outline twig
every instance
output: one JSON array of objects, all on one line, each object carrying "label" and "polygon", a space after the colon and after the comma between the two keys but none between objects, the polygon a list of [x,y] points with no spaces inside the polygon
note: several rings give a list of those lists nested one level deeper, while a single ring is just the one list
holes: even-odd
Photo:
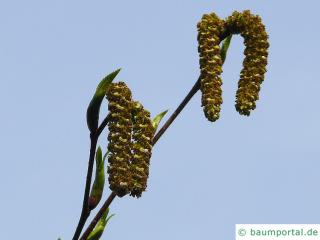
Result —
[{"label": "twig", "polygon": [[98,138],[104,129],[107,125],[109,121],[110,118],[108,114],[107,116],[102,122],[96,131],[95,136]]},{"label": "twig", "polygon": [[[155,144],[163,134],[169,127],[175,119],[188,103],[195,94],[200,88],[200,76],[192,88],[187,95],[174,112],[169,118],[166,122],[153,138],[153,145],[155,145]],[[220,42],[221,42],[230,35],[230,31],[228,29],[221,33],[220,38]]]},{"label": "twig", "polygon": [[153,138],[153,145],[155,145],[155,144],[163,134],[169,127],[175,119],[184,108],[191,99],[200,88],[200,78],[199,78],[194,85],[187,95],[177,108],[165,123],[162,127]]},{"label": "twig", "polygon": [[107,199],[94,218],[91,222],[87,229],[86,230],[81,237],[80,240],[86,240],[96,225],[97,223],[100,219],[116,196],[116,193],[112,192]]},{"label": "twig", "polygon": [[109,121],[109,116],[107,116],[103,121],[98,128],[95,133],[91,134],[90,133],[91,142],[89,159],[86,180],[85,191],[84,195],[82,208],[80,217],[76,230],[72,239],[77,240],[79,237],[88,217],[89,217],[91,211],[90,210],[88,206],[88,202],[90,191],[92,176],[94,162],[95,154],[98,138],[101,133],[108,123]]}]

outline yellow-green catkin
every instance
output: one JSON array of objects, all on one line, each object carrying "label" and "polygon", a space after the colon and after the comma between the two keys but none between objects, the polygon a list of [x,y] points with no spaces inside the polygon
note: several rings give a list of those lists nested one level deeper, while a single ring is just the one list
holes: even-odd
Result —
[{"label": "yellow-green catkin", "polygon": [[151,155],[152,147],[152,142],[155,131],[150,118],[150,113],[146,110],[143,107],[139,102],[133,102],[132,109],[133,128],[132,137],[133,142],[132,145],[132,153],[133,155],[130,167],[131,171],[132,181],[132,187],[130,195],[136,197],[141,197],[142,192],[146,190],[147,184],[147,179],[149,175],[149,167]]},{"label": "yellow-green catkin", "polygon": [[261,83],[263,82],[266,69],[269,43],[268,42],[268,36],[264,26],[259,16],[251,14],[249,10],[247,10],[240,13],[236,11],[229,17],[225,20],[225,27],[226,31],[232,34],[240,34],[244,38],[245,50],[244,52],[245,56],[243,63],[243,68],[240,74],[240,79],[238,83],[238,89],[236,95],[236,108],[239,113],[243,115],[250,115],[250,111],[256,109],[256,102],[259,98],[259,94]]},{"label": "yellow-green catkin", "polygon": [[106,95],[109,102],[108,106],[109,110],[109,121],[108,125],[109,129],[108,142],[108,149],[110,153],[108,159],[109,164],[108,169],[110,189],[116,193],[120,197],[121,197],[129,193],[131,188],[131,184],[130,161],[132,157],[131,150],[131,143],[132,121],[131,115],[132,97],[130,89],[122,82],[117,83],[112,83],[109,88]]},{"label": "yellow-green catkin", "polygon": [[222,81],[220,76],[222,72],[222,63],[219,44],[220,44],[220,39],[219,37],[223,28],[223,20],[219,19],[217,15],[213,13],[209,14],[205,14],[200,21],[197,26],[198,30],[198,41],[199,45],[198,50],[200,57],[200,67],[201,71],[200,76],[200,87],[202,94],[202,105],[206,118],[210,121],[214,122],[219,118],[222,101],[222,91],[221,89]]}]

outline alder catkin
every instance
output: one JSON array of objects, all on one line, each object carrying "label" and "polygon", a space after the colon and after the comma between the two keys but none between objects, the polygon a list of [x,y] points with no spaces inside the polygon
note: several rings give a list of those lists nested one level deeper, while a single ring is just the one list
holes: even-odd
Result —
[{"label": "alder catkin", "polygon": [[139,102],[133,102],[132,107],[133,130],[132,135],[132,155],[133,155],[131,164],[130,165],[132,180],[132,187],[130,195],[136,197],[140,197],[142,193],[146,189],[147,185],[147,181],[149,174],[149,167],[151,155],[152,145],[152,141],[155,131],[150,118],[150,113],[146,110],[143,107]]},{"label": "alder catkin", "polygon": [[108,169],[110,189],[116,193],[120,198],[130,192],[131,185],[130,161],[132,156],[131,151],[131,137],[132,127],[131,108],[132,102],[130,89],[122,82],[118,83],[112,83],[109,88],[106,95],[109,102],[108,106],[109,110],[109,121],[108,125],[109,129],[108,142],[108,149],[110,153],[108,159],[109,164]]},{"label": "alder catkin", "polygon": [[223,21],[219,19],[217,15],[213,13],[209,14],[205,14],[200,21],[197,26],[198,30],[198,39],[199,45],[198,50],[200,57],[200,71],[201,69],[200,78],[200,87],[202,94],[202,104],[203,110],[205,115],[208,120],[214,122],[219,118],[220,112],[220,107],[222,103],[222,91],[221,89],[222,81],[220,76],[222,72],[222,63],[219,46],[220,42],[219,36],[222,30],[223,26]]},{"label": "alder catkin", "polygon": [[243,63],[243,68],[240,74],[240,79],[238,83],[238,89],[236,95],[236,110],[243,115],[250,115],[250,111],[256,109],[256,102],[259,98],[259,94],[261,83],[263,82],[266,69],[269,43],[268,42],[268,36],[264,26],[259,16],[251,14],[249,10],[247,10],[240,13],[236,11],[225,20],[225,30],[232,34],[240,34],[244,38],[245,50],[244,52],[245,56]]}]

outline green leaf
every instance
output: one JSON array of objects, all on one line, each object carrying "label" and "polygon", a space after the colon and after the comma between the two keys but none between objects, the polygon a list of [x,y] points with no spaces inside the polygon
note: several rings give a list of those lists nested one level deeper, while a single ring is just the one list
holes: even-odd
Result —
[{"label": "green leaf", "polygon": [[116,215],[114,214],[112,214],[106,219],[105,224],[106,225],[110,219],[114,216]]},{"label": "green leaf", "polygon": [[102,161],[103,163],[102,156],[102,151],[100,146],[99,146],[96,152],[96,163],[97,165],[101,165]]},{"label": "green leaf", "polygon": [[158,126],[162,119],[166,114],[168,111],[167,109],[166,111],[164,111],[159,114],[152,120],[152,124],[155,130],[156,131],[158,127]]},{"label": "green leaf", "polygon": [[96,152],[96,168],[95,179],[92,188],[89,198],[89,209],[91,210],[95,208],[99,203],[101,199],[103,193],[105,182],[104,159],[103,161],[102,155],[102,151],[100,146],[99,146]]},{"label": "green leaf", "polygon": [[221,50],[221,54],[222,64],[224,63],[227,55],[228,48],[229,48],[232,37],[232,35],[229,35],[224,41],[223,39]]},{"label": "green leaf", "polygon": [[108,222],[114,215],[115,214],[110,215],[107,219],[107,216],[109,212],[109,207],[104,214],[102,216],[98,222],[96,226],[90,234],[87,240],[99,240],[103,233]]},{"label": "green leaf", "polygon": [[102,80],[98,85],[96,89],[95,93],[87,109],[87,124],[90,131],[90,132],[94,132],[97,130],[99,121],[99,117],[100,107],[107,90],[109,86],[114,79],[120,71],[122,69],[117,69],[117,70],[111,73],[104,78]]},{"label": "green leaf", "polygon": [[108,149],[107,151],[103,157],[103,165],[105,162],[105,160],[108,156],[110,152],[109,151]]},{"label": "green leaf", "polygon": [[100,226],[101,227],[96,227],[90,234],[88,237],[88,240],[99,240],[103,233],[104,229],[104,228]]}]

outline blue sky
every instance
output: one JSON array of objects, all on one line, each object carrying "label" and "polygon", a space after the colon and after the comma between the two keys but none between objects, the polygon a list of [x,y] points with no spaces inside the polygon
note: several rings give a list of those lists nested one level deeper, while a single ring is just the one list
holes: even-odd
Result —
[{"label": "blue sky", "polygon": [[[235,1],[181,1],[166,0],[160,1],[65,1],[13,0],[0,2],[0,82],[1,129],[0,140],[1,151],[0,186],[1,191],[0,210],[1,239],[71,239],[80,213],[89,151],[89,135],[85,119],[86,108],[100,79],[117,68],[123,68],[117,79],[125,81],[137,99],[154,115],[166,109],[174,110],[198,78],[199,70],[196,35],[196,24],[204,13],[216,12],[223,19],[234,11],[248,9],[262,17],[270,37],[270,55],[268,69],[256,110],[248,117],[240,116],[234,109],[235,92],[243,58],[243,46],[241,36],[233,38],[223,72],[223,100],[221,118],[214,124],[206,120],[200,106],[200,93],[196,95],[154,148],[147,191],[140,200],[125,197],[114,202],[109,210],[117,215],[110,221],[103,239],[198,239],[233,239],[235,223],[319,223],[320,148],[319,143],[320,129],[319,94],[320,90],[319,73],[320,34],[318,30],[319,1],[255,1],[251,0]],[[107,144],[105,131],[99,143],[104,150]],[[102,114],[106,114],[106,102],[104,102]]]}]

